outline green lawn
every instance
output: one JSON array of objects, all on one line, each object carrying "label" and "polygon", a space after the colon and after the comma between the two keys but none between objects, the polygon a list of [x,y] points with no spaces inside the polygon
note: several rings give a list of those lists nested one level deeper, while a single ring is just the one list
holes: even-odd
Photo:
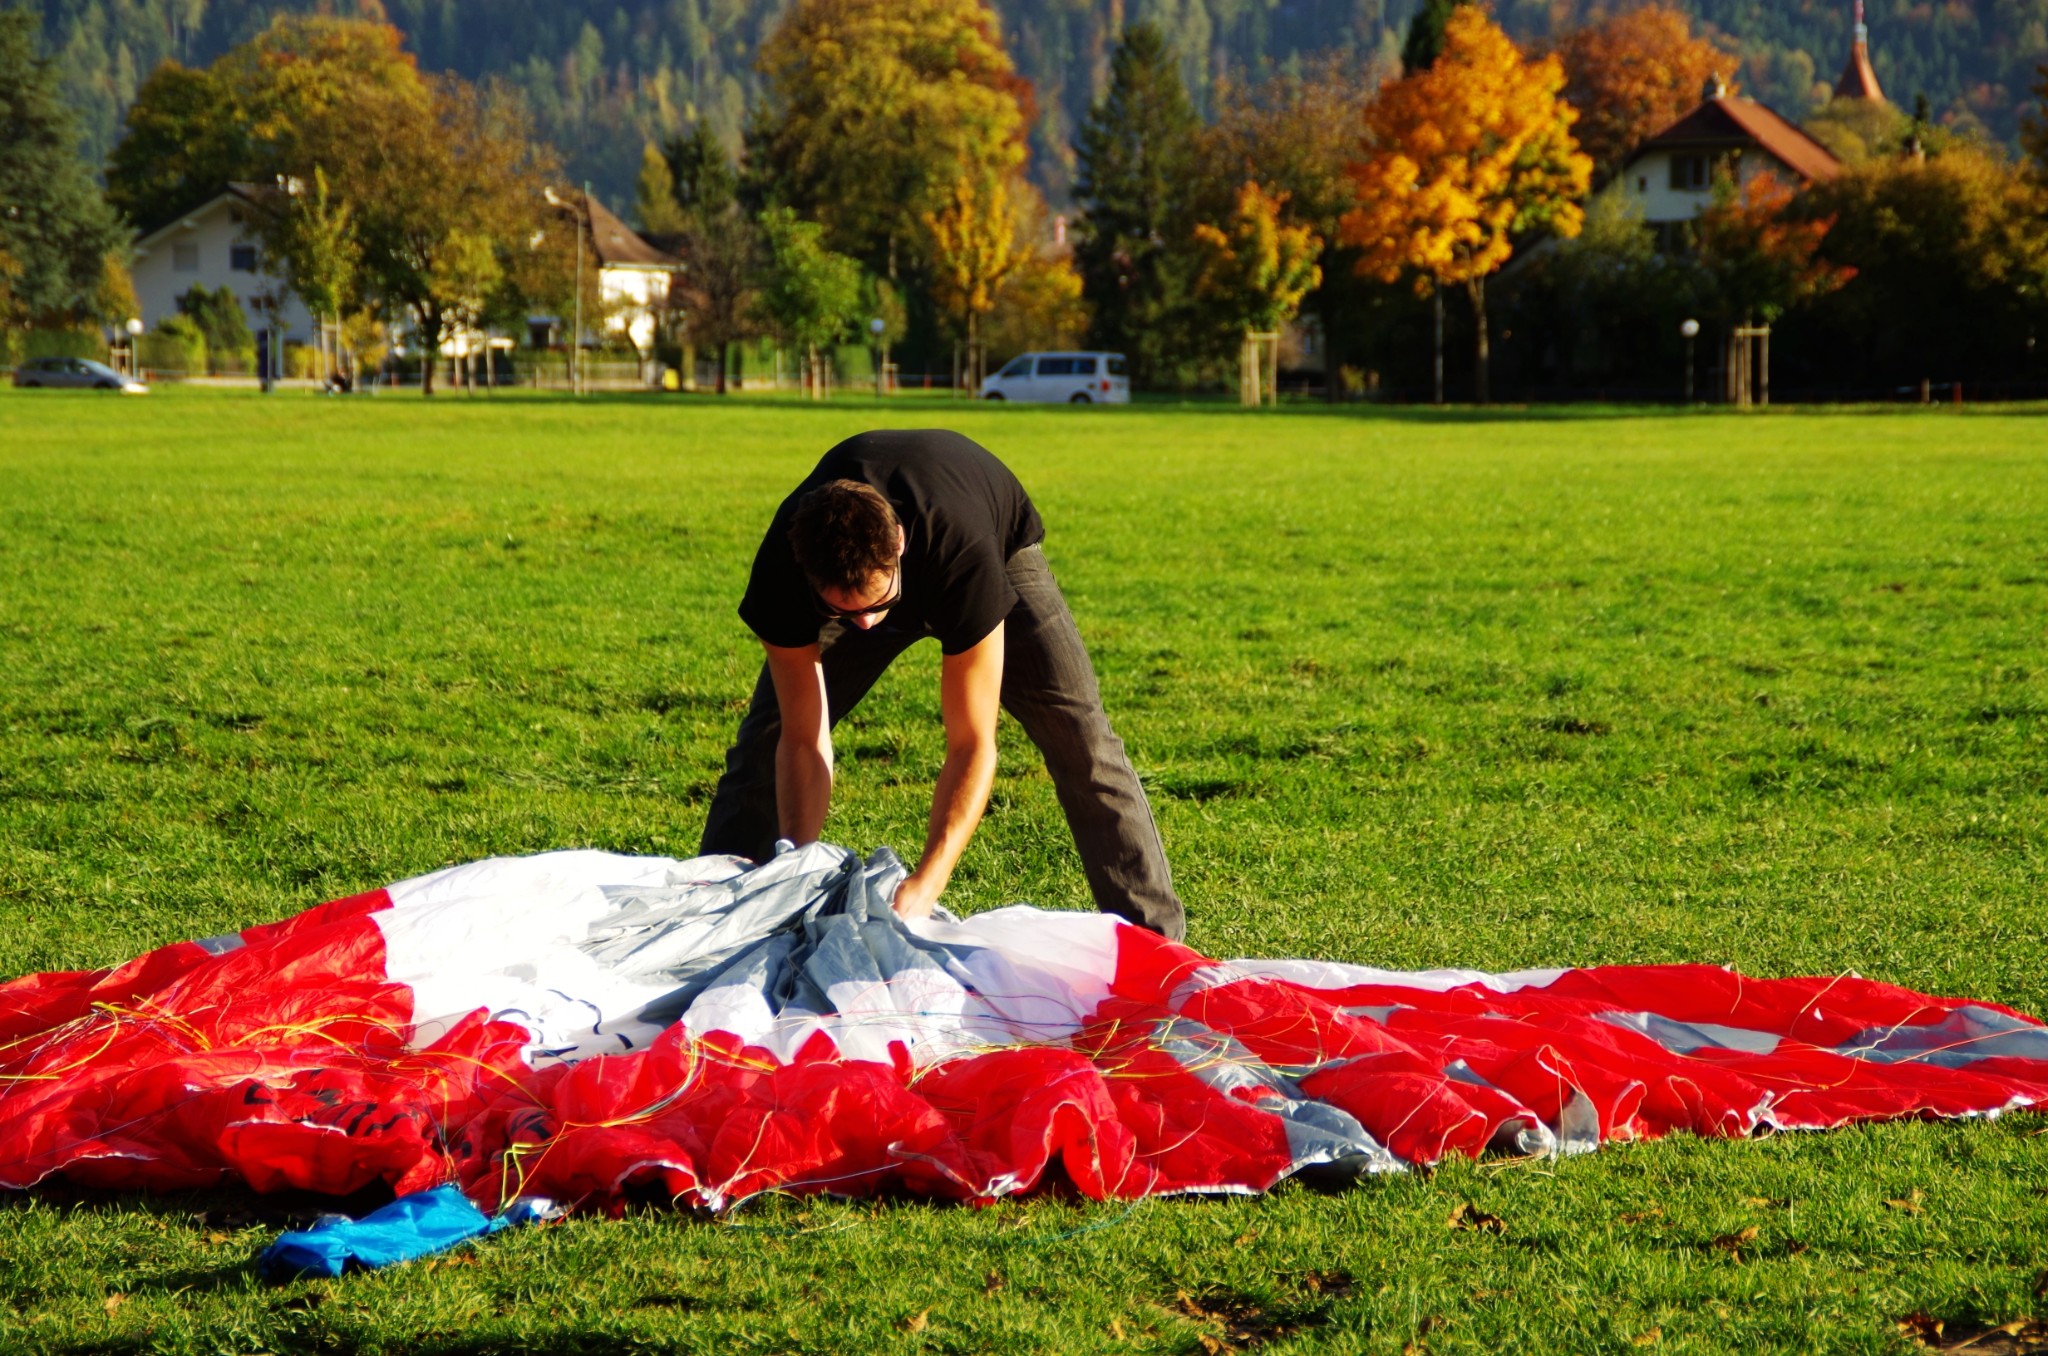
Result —
[{"label": "green lawn", "polygon": [[[331,399],[161,391],[144,400],[0,391],[0,974],[111,963],[151,945],[281,917],[319,900],[479,856],[582,845],[688,856],[757,657],[732,608],[770,507],[835,438],[888,420],[953,424],[1015,467],[1049,522],[1047,549],[1093,650],[1109,709],[1150,788],[1200,949],[1417,967],[1719,961],[1759,974],[1846,972],[2048,1012],[2048,417],[2028,411],[1690,415],[1059,409],[519,397]],[[660,1211],[519,1232],[452,1259],[333,1282],[264,1288],[250,1266],[278,1216],[247,1197],[0,1197],[0,1347],[42,1351],[1361,1351],[1910,1350],[1916,1312],[1964,1333],[2048,1311],[2048,1139],[2034,1117],[1729,1142],[1680,1139],[1555,1163],[1480,1161],[1324,1196],[1290,1187],[1263,1199],[966,1208],[770,1201],[721,1224]],[[915,851],[939,754],[935,651],[917,650],[844,726],[832,838]],[[1009,726],[1003,776],[947,903],[1086,907],[1086,892],[1047,778]],[[1449,1226],[1461,1204],[1502,1219],[1500,1231]]]}]

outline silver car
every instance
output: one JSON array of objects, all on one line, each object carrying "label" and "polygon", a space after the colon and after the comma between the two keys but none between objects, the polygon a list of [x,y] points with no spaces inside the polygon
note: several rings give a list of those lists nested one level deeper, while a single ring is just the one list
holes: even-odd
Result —
[{"label": "silver car", "polygon": [[24,362],[14,371],[14,384],[18,387],[77,388],[121,391],[129,393],[146,393],[149,389],[144,383],[116,372],[113,368],[95,361],[68,357],[43,357]]}]

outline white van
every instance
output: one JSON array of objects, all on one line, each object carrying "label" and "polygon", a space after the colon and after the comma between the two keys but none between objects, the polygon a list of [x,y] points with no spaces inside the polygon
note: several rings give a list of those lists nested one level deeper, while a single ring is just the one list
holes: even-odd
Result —
[{"label": "white van", "polygon": [[1128,365],[1123,354],[1100,352],[1025,353],[985,380],[979,394],[984,400],[1050,403],[1130,403]]}]

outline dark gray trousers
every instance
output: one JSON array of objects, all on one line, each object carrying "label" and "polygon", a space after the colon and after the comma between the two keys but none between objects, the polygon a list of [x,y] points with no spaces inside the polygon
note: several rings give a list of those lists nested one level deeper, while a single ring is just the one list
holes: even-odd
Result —
[{"label": "dark gray trousers", "polygon": [[[1043,755],[1098,908],[1179,940],[1186,925],[1151,811],[1119,739],[1109,725],[1085,646],[1040,548],[1032,545],[1010,558],[1007,572],[1020,599],[1005,621],[1005,657],[1000,700]],[[700,852],[734,854],[758,861],[771,857],[779,826],[775,794],[775,752],[780,734],[779,707],[765,663],[711,804]],[[923,636],[908,631],[865,630],[827,622],[819,638],[830,722],[834,725],[857,704],[901,651]]]}]

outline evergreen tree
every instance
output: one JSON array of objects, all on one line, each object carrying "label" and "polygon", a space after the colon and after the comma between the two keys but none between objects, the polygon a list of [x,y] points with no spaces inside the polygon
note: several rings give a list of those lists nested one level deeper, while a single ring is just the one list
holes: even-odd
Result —
[{"label": "evergreen tree", "polygon": [[1472,0],[1425,0],[1411,20],[1402,52],[1404,74],[1412,75],[1433,65],[1445,46],[1445,26],[1454,9]]},{"label": "evergreen tree", "polygon": [[1138,382],[1156,382],[1175,374],[1181,315],[1189,291],[1192,261],[1190,208],[1196,169],[1195,146],[1201,126],[1183,85],[1177,58],[1156,26],[1141,23],[1127,30],[1113,57],[1110,84],[1082,128],[1076,148],[1078,160],[1077,199],[1085,215],[1074,256],[1093,315],[1089,339],[1095,346],[1127,354]]},{"label": "evergreen tree", "polygon": [[122,245],[124,232],[77,153],[78,131],[72,113],[61,101],[56,71],[37,51],[39,24],[29,10],[0,8],[0,260],[7,261],[4,294],[17,317],[79,318],[90,312],[105,275],[107,255]]},{"label": "evergreen tree", "polygon": [[645,234],[666,236],[678,233],[683,229],[684,215],[676,200],[674,175],[662,151],[650,141],[643,149],[642,165],[636,183],[635,202],[639,229]]},{"label": "evergreen tree", "polygon": [[709,123],[700,119],[684,134],[669,141],[662,152],[670,172],[673,197],[683,212],[701,219],[715,216],[736,200],[739,194],[739,176],[725,147]]}]

